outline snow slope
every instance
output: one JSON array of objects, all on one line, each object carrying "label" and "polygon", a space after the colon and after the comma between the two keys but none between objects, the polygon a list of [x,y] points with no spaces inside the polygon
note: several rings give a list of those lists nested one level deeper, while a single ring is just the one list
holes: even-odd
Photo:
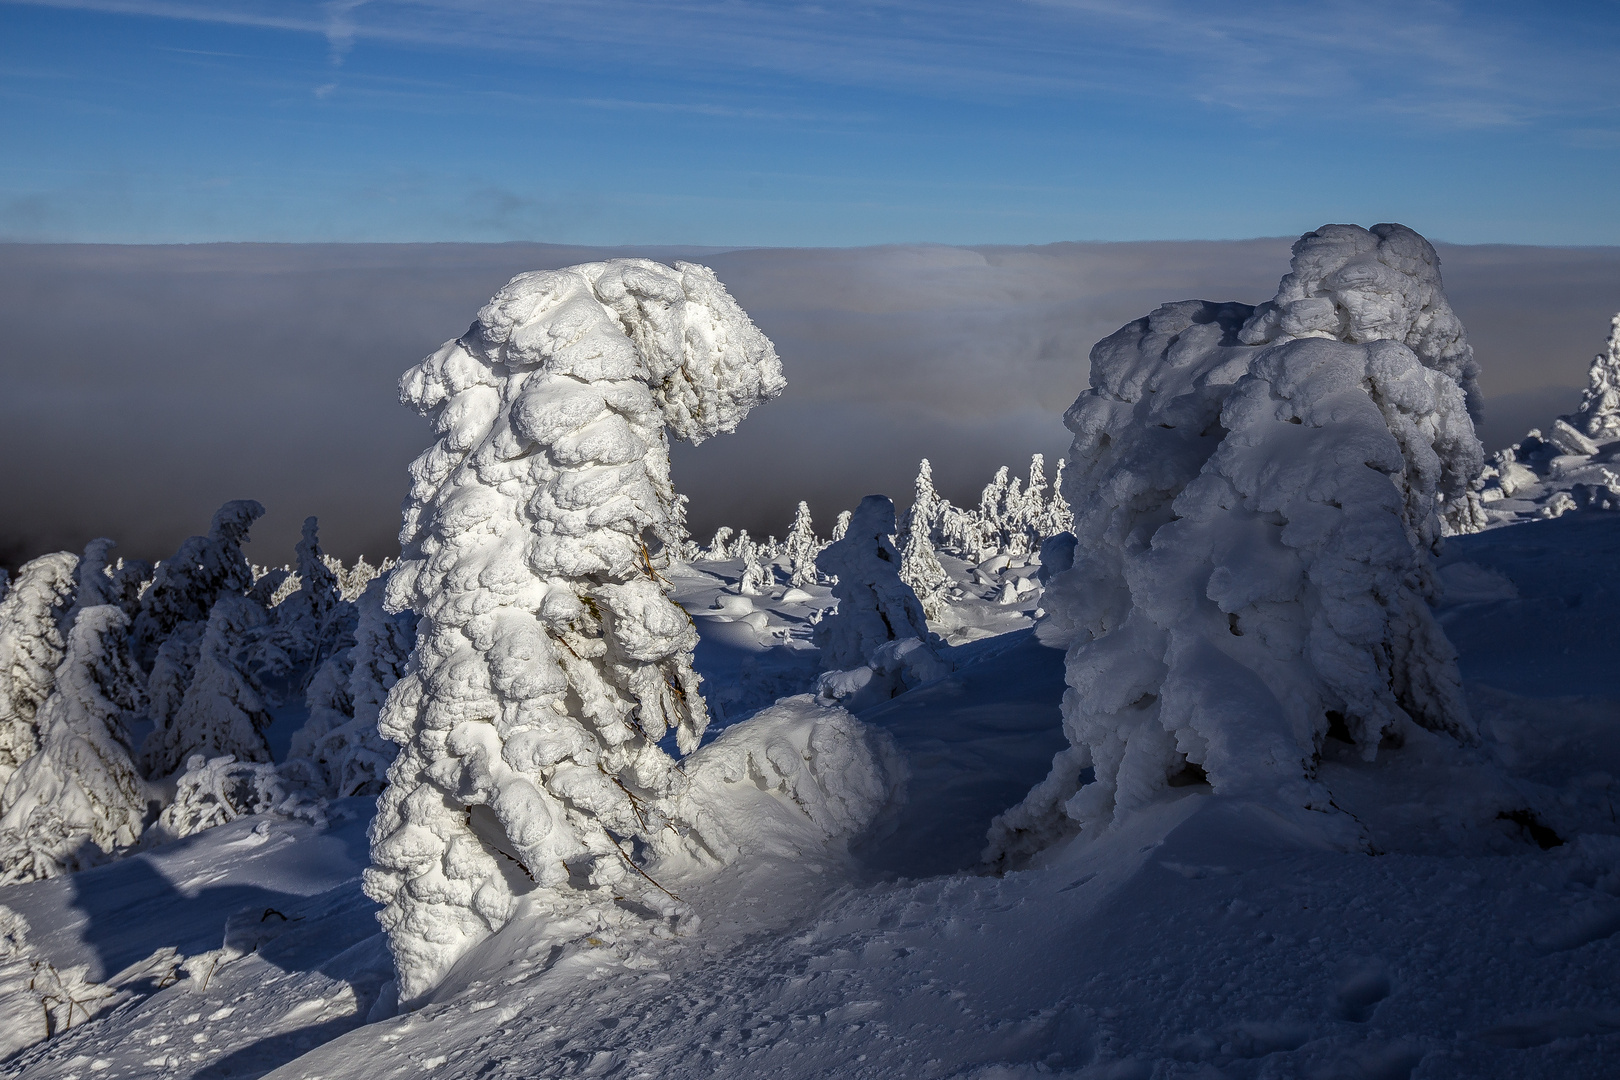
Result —
[{"label": "snow slope", "polygon": [[[1057,848],[1031,869],[997,878],[970,872],[990,819],[1042,775],[1060,734],[1061,656],[1016,629],[954,645],[955,673],[863,713],[893,736],[910,766],[907,798],[854,852],[760,861],[673,889],[702,917],[697,931],[666,938],[539,935],[520,918],[479,947],[421,1011],[361,1026],[388,972],[386,948],[359,889],[365,803],[338,803],[325,830],[274,818],[247,819],[79,875],[3,890],[0,901],[28,918],[36,954],[108,974],[169,946],[191,959],[172,986],[147,985],[96,1018],[8,1061],[6,1074],[33,1077],[335,1076],[902,1077],[1599,1077],[1620,1057],[1620,823],[1620,711],[1612,673],[1620,668],[1611,602],[1620,587],[1620,515],[1584,512],[1448,540],[1439,572],[1447,590],[1437,614],[1456,645],[1482,745],[1469,750],[1432,735],[1366,761],[1331,739],[1320,776],[1339,804],[1363,823],[1372,853],[1346,853],[1260,807],[1182,786],[1088,846]],[[695,658],[712,691],[743,682],[719,729],[807,678],[804,643],[825,589],[734,600],[740,563],[699,564],[674,578],[703,638]],[[1028,620],[986,600],[986,617]]]}]

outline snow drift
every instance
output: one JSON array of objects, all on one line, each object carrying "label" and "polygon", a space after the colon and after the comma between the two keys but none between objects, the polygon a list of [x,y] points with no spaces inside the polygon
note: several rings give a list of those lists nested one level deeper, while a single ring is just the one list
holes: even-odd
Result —
[{"label": "snow drift", "polygon": [[1077,539],[1073,567],[1049,582],[1043,640],[1068,647],[1064,724],[1071,746],[1056,757],[1050,776],[993,826],[987,856],[1006,865],[1070,833],[1103,829],[1171,786],[1207,783],[1217,792],[1331,812],[1327,794],[1312,778],[1324,738],[1352,742],[1368,760],[1411,722],[1467,740],[1473,736],[1453,652],[1426,605],[1437,589],[1431,559],[1446,528],[1467,528],[1480,506],[1471,486],[1483,460],[1469,414],[1476,368],[1462,328],[1446,302],[1433,248],[1405,226],[1338,226],[1304,235],[1274,301],[1257,307],[1196,301],[1168,304],[1098,344],[1091,353],[1091,382],[1065,416],[1075,436],[1064,481]]}]

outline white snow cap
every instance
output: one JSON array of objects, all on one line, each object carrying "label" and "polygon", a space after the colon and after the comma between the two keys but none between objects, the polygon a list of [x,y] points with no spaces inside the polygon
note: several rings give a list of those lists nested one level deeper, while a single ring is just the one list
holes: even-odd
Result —
[{"label": "white snow cap", "polygon": [[1409,721],[1468,740],[1473,736],[1452,648],[1428,610],[1436,586],[1430,557],[1442,534],[1442,494],[1481,456],[1464,400],[1474,369],[1461,331],[1444,300],[1430,245],[1402,226],[1331,226],[1302,238],[1276,303],[1261,308],[1193,301],[1167,305],[1100,342],[1091,352],[1091,384],[1065,416],[1075,436],[1064,481],[1077,537],[1073,568],[1053,578],[1042,602],[1051,616],[1042,640],[1069,642],[1064,720],[1071,747],[1055,759],[1052,775],[993,827],[988,857],[1011,861],[1076,830],[1101,828],[1175,784],[1207,781],[1217,791],[1327,811],[1327,795],[1308,779],[1321,741],[1330,735],[1353,741],[1368,759]]},{"label": "white snow cap", "polygon": [[1604,351],[1594,356],[1589,371],[1589,385],[1583,392],[1582,400],[1576,414],[1569,418],[1573,425],[1591,439],[1620,439],[1620,313],[1613,317]]},{"label": "white snow cap", "polygon": [[413,658],[382,709],[381,731],[402,746],[379,804],[366,887],[383,909],[404,1002],[416,1001],[470,947],[506,921],[519,894],[539,888],[542,902],[564,906],[601,888],[659,904],[621,844],[664,828],[657,803],[670,792],[674,762],[657,744],[671,728],[682,753],[696,748],[708,717],[690,661],[697,634],[650,561],[644,536],[669,531],[677,503],[669,477],[668,432],[693,442],[728,431],[785,385],[776,351],[706,267],[631,259],[518,275],[485,306],[469,331],[406,372],[401,400],[432,419],[440,439],[412,464],[399,564],[388,581],[387,606],[420,615]]}]

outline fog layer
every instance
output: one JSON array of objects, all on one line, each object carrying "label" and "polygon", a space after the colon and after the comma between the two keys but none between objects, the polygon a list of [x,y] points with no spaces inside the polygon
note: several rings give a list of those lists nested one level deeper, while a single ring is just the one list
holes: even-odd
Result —
[{"label": "fog layer", "polygon": [[[929,456],[946,495],[967,501],[1000,463],[1020,466],[1034,450],[1056,458],[1068,445],[1060,414],[1087,382],[1087,352],[1095,341],[1166,300],[1267,300],[1288,263],[1288,239],[1247,241],[983,247],[901,246],[860,249],[590,249],[543,245],[218,245],[180,246],[0,245],[0,564],[111,535],[125,554],[161,558],[228,498],[255,497],[270,507],[249,553],[259,563],[287,562],[303,516],[319,515],[326,548],[347,557],[393,554],[407,461],[431,441],[426,422],[397,404],[396,379],[407,366],[466,327],[481,304],[514,273],[623,254],[708,262],[779,348],[790,389],[731,436],[675,452],[676,485],[692,497],[692,530],[702,538],[720,523],[781,535],[802,497],[822,524],[872,490],[906,497],[918,457]],[[1499,446],[1572,406],[1620,299],[1620,248],[1441,247],[1446,287],[1484,366],[1486,445]]]}]

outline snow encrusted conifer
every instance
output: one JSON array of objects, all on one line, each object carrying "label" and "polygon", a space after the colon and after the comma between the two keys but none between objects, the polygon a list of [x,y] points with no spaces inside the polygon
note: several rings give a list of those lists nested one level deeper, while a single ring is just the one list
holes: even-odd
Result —
[{"label": "snow encrusted conifer", "polygon": [[830,539],[833,543],[843,539],[847,533],[852,519],[852,511],[844,510],[838,514]]},{"label": "snow encrusted conifer", "polygon": [[1073,525],[1073,515],[1063,493],[1063,481],[1067,466],[1067,460],[1059,458],[1052,483],[1050,497],[1042,513],[1040,530],[1043,538],[1049,538],[1070,531]]},{"label": "snow encrusted conifer", "polygon": [[351,646],[326,661],[312,679],[307,697],[310,708],[309,720],[293,737],[287,765],[314,790],[328,797],[375,795],[383,789],[388,768],[398,749],[379,733],[378,720],[386,695],[404,673],[414,639],[415,616],[410,610],[390,615],[383,606],[384,580],[373,581],[356,602],[358,619]]},{"label": "snow encrusted conifer", "polygon": [[977,518],[977,543],[980,548],[999,548],[1004,541],[1005,523],[1004,514],[1010,483],[1008,466],[1001,466],[981,493]]},{"label": "snow encrusted conifer", "polygon": [[296,552],[298,589],[274,607],[278,641],[295,663],[318,658],[330,652],[334,630],[334,616],[341,602],[339,577],[327,564],[319,545],[317,517],[305,518]]},{"label": "snow encrusted conifer", "polygon": [[104,852],[134,843],[142,830],[148,794],[130,754],[128,723],[142,705],[141,674],[128,655],[128,618],[116,605],[101,605],[80,610],[70,631],[65,654],[55,674],[54,688],[36,716],[38,748],[11,776],[0,795],[0,881],[22,881],[51,876],[80,865],[80,851],[87,841]]},{"label": "snow encrusted conifer", "polygon": [[725,561],[732,557],[731,541],[735,531],[726,526],[720,526],[716,531],[708,546],[705,550],[705,558],[710,561]]},{"label": "snow encrusted conifer", "polygon": [[404,375],[401,399],[432,419],[440,439],[414,462],[402,533],[403,557],[388,581],[387,606],[420,615],[413,658],[381,712],[382,733],[402,746],[379,802],[365,890],[383,905],[402,1003],[417,1001],[466,950],[509,919],[518,895],[536,889],[537,912],[577,910],[601,889],[663,911],[671,901],[637,873],[629,846],[661,836],[667,819],[658,808],[680,776],[657,744],[671,728],[683,753],[696,749],[708,717],[690,661],[697,633],[649,562],[645,536],[663,528],[674,503],[668,464],[668,435],[695,442],[732,430],[756,404],[779,393],[784,380],[773,348],[707,268],[685,263],[615,260],[517,276],[484,307],[472,327]]},{"label": "snow encrusted conifer", "polygon": [[939,499],[932,482],[931,464],[925,457],[920,463],[914,489],[914,499],[909,514],[909,522],[900,569],[900,577],[914,592],[927,618],[938,619],[947,609],[950,579],[939,562],[932,539],[939,512]]},{"label": "snow encrusted conifer", "polygon": [[[154,715],[154,728],[142,744],[142,759],[152,776],[168,775],[195,753],[211,757],[231,755],[240,761],[268,762],[272,756],[263,734],[271,719],[263,688],[249,669],[247,657],[268,632],[268,614],[247,596],[223,595],[215,602],[199,635],[189,626],[176,636],[188,653],[195,638],[195,661],[180,699],[171,716]],[[173,687],[166,685],[161,690],[172,695]],[[156,715],[166,708],[153,708]],[[154,682],[159,669],[154,665]]]},{"label": "snow encrusted conifer", "polygon": [[151,583],[141,598],[141,607],[132,629],[132,650],[143,667],[149,667],[161,643],[182,622],[206,622],[217,598],[223,595],[241,594],[254,584],[253,572],[240,549],[253,522],[265,513],[262,505],[253,500],[238,500],[225,503],[214,515],[208,535],[189,537],[174,555],[159,563]]},{"label": "snow encrusted conifer", "polygon": [[864,498],[852,515],[846,535],[823,550],[816,561],[821,572],[838,578],[831,591],[838,601],[837,610],[816,625],[813,638],[822,652],[822,666],[828,670],[852,669],[868,663],[880,647],[892,641],[914,638],[931,641],[923,608],[913,590],[900,578],[900,557],[891,540],[896,528],[894,503],[884,495],[869,495]]},{"label": "snow encrusted conifer", "polygon": [[1433,247],[1402,225],[1329,226],[1302,237],[1275,301],[1259,308],[1194,301],[1165,305],[1098,344],[1091,353],[1091,384],[1065,416],[1074,437],[1065,483],[1078,537],[1073,567],[1048,585],[1043,640],[1070,642],[1063,724],[1072,746],[1057,756],[1050,776],[992,828],[990,857],[1014,859],[1073,831],[1102,829],[1173,784],[1205,779],[1217,792],[1328,811],[1328,795],[1310,779],[1314,757],[1329,734],[1353,742],[1367,758],[1411,721],[1465,740],[1473,736],[1454,653],[1427,606],[1436,586],[1430,557],[1442,536],[1441,512],[1463,498],[1482,461],[1467,406],[1475,367],[1462,330],[1445,300]]},{"label": "snow encrusted conifer", "polygon": [[735,546],[735,557],[743,563],[738,585],[739,592],[746,596],[756,596],[764,594],[772,583],[773,576],[770,570],[767,553],[744,530],[739,533]]},{"label": "snow encrusted conifer", "polygon": [[1589,371],[1589,386],[1584,390],[1579,408],[1569,421],[1589,438],[1606,440],[1620,438],[1620,314],[1616,314],[1611,321],[1611,327],[1604,351],[1594,356]]},{"label": "snow encrusted conifer", "polygon": [[0,788],[37,747],[35,719],[38,710],[49,696],[66,648],[63,618],[72,604],[78,558],[68,552],[45,555],[24,564],[0,604]]},{"label": "snow encrusted conifer", "polygon": [[794,519],[784,544],[783,553],[788,562],[790,584],[797,588],[805,588],[817,583],[815,559],[821,545],[815,535],[808,504],[801,500],[797,506]]}]

